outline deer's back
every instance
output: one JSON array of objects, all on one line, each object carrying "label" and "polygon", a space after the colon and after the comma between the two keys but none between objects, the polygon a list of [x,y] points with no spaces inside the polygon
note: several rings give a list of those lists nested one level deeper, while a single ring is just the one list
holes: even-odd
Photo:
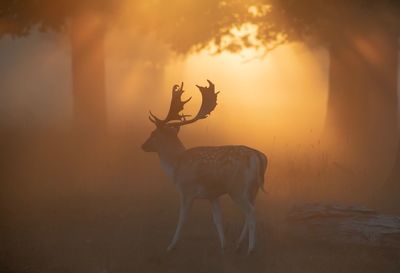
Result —
[{"label": "deer's back", "polygon": [[[174,177],[176,182],[183,190],[191,192],[198,197],[207,198],[215,197],[225,193],[236,192],[246,186],[245,181],[248,181],[262,174],[256,171],[260,170],[259,166],[252,166],[252,164],[261,164],[262,158],[266,156],[258,151],[245,146],[228,146],[206,147],[192,148],[187,150],[180,156]],[[263,177],[265,170],[262,170]]]}]

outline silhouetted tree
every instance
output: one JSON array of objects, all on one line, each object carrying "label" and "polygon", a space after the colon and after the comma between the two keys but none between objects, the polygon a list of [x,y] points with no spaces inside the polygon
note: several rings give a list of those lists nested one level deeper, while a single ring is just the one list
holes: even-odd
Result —
[{"label": "silhouetted tree", "polygon": [[[181,31],[172,30],[160,32],[169,40],[176,51],[183,52],[202,49],[212,42],[217,50],[239,51],[243,48],[264,46],[269,49],[286,42],[301,41],[313,45],[323,46],[328,49],[330,55],[328,107],[327,111],[325,137],[330,139],[334,145],[341,145],[354,152],[359,158],[369,154],[383,155],[382,144],[394,142],[397,135],[397,66],[400,2],[389,0],[378,1],[313,0],[298,1],[292,0],[261,0],[245,1],[237,0],[235,1],[197,1],[197,3],[173,1],[167,12],[163,10],[158,17],[164,26],[170,27],[168,20],[175,19],[174,25]],[[257,26],[256,36],[245,32],[240,33],[232,31],[233,28],[239,28],[247,23]]]},{"label": "silhouetted tree", "polygon": [[[356,0],[352,1],[342,0],[263,0],[237,1],[215,1],[211,4],[204,2],[190,12],[177,12],[176,17],[183,28],[192,28],[196,31],[187,31],[182,42],[177,44],[179,50],[185,50],[196,44],[195,49],[204,48],[211,40],[218,50],[238,51],[243,48],[263,46],[269,49],[286,42],[299,41],[328,48],[330,56],[329,79],[329,94],[327,108],[325,138],[330,140],[334,145],[341,145],[352,151],[357,159],[364,158],[379,157],[387,153],[383,148],[388,143],[394,143],[398,137],[397,128],[398,124],[397,111],[398,40],[400,28],[400,2],[392,0]],[[257,26],[256,40],[250,33],[235,34],[231,28],[239,28],[247,23]],[[393,176],[400,180],[400,160],[397,160]],[[201,20],[203,29],[197,32]],[[400,158],[400,144],[397,157]]]},{"label": "silhouetted tree", "polygon": [[[397,111],[398,107],[397,90],[398,68],[398,42],[400,27],[400,2],[392,0],[356,0],[352,1],[340,0],[308,0],[304,1],[286,0],[261,0],[266,11],[257,22],[260,26],[260,36],[265,42],[271,39],[271,33],[283,33],[286,40],[298,40],[321,44],[328,48],[330,55],[328,109],[326,123],[326,135],[335,139],[344,139],[350,149],[355,149],[361,156],[368,157],[381,156],[378,151],[387,142],[394,142],[397,137]],[[400,160],[397,160],[393,176],[396,180],[400,180]],[[397,152],[400,159],[400,144]],[[375,112],[371,109],[375,104]]]},{"label": "silhouetted tree", "polygon": [[[284,17],[292,27],[287,28],[288,37],[301,37],[305,38],[312,35],[328,46],[330,54],[330,79],[327,124],[330,133],[337,134],[341,137],[349,137],[351,146],[361,145],[367,157],[380,156],[374,153],[377,138],[383,144],[397,136],[397,117],[398,101],[397,96],[398,60],[400,21],[400,2],[391,0],[374,1],[370,0],[357,1],[331,0],[326,1],[310,0],[301,2],[297,1],[283,0],[285,1],[275,1],[280,13],[285,13]],[[400,176],[400,145],[397,160],[392,177],[398,180]],[[380,112],[371,112],[370,106],[378,103]],[[368,141],[369,136],[372,136],[373,142]],[[376,118],[375,124],[371,123]],[[380,122],[380,126],[375,126]],[[372,143],[374,147],[369,147]]]},{"label": "silhouetted tree", "polygon": [[[201,1],[191,0],[186,1],[176,0],[170,0],[167,5],[163,5],[163,9],[154,9],[153,17],[154,21],[153,30],[157,32],[162,40],[168,44],[174,52],[183,53],[194,52],[199,51],[210,46],[210,43],[214,45],[216,51],[227,50],[234,51],[241,48],[234,46],[234,41],[227,42],[224,38],[233,38],[231,31],[234,26],[238,28],[244,24],[250,22],[253,16],[247,9],[256,1],[236,0],[232,1],[208,0]],[[161,3],[163,0],[159,0],[155,2]]]},{"label": "silhouetted tree", "polygon": [[[352,1],[338,0],[247,0],[217,1],[213,0],[195,1],[172,0],[167,2],[159,0],[151,1],[140,0],[132,1],[121,0],[117,1],[95,0],[74,1],[62,0],[58,1],[42,0],[5,0],[0,2],[0,32],[19,36],[28,34],[33,29],[44,31],[51,29],[56,30],[68,30],[71,36],[75,110],[79,123],[96,125],[101,128],[105,122],[104,54],[103,50],[105,30],[121,8],[128,12],[135,22],[132,27],[139,28],[145,33],[153,32],[163,43],[167,43],[173,51],[184,53],[203,49],[213,43],[217,51],[226,50],[237,51],[244,47],[257,46],[273,47],[287,41],[304,41],[325,46],[330,51],[329,92],[326,134],[334,139],[343,139],[351,147],[359,151],[367,151],[371,144],[370,139],[375,139],[374,147],[379,147],[379,141],[386,142],[390,136],[396,137],[397,117],[397,63],[400,2],[392,0],[356,0]],[[235,33],[232,29],[237,29],[248,23],[257,26],[256,40],[250,32]],[[372,100],[378,100],[381,110],[379,115],[371,111]],[[372,124],[379,125],[381,130],[377,130]],[[385,139],[379,135],[385,131]]]},{"label": "silhouetted tree", "polygon": [[63,0],[59,1],[41,0],[5,0],[0,2],[0,36],[8,34],[14,37],[26,36],[35,31],[45,32],[49,31],[68,32],[70,36],[71,52],[74,107],[74,116],[76,124],[80,127],[85,127],[96,130],[104,128],[106,119],[105,88],[104,38],[106,26],[102,17],[111,8],[110,1],[96,1],[92,0],[78,1],[71,1]]},{"label": "silhouetted tree", "polygon": [[75,122],[79,128],[87,128],[87,131],[105,128],[106,124],[106,100],[104,43],[107,29],[118,24],[119,15],[129,16],[132,30],[140,31],[144,34],[154,33],[161,42],[169,44],[171,50],[186,54],[194,47],[198,49],[203,47],[233,24],[237,23],[238,13],[244,12],[236,9],[243,8],[243,4],[222,4],[218,1],[181,1],[173,0],[169,2],[157,0],[153,1],[139,0],[130,1],[124,0],[113,1],[103,0],[61,0],[57,1],[45,0],[5,0],[0,2],[0,36],[8,34],[14,37],[29,35],[33,31],[48,31],[65,32],[69,34],[71,47],[72,73]]}]

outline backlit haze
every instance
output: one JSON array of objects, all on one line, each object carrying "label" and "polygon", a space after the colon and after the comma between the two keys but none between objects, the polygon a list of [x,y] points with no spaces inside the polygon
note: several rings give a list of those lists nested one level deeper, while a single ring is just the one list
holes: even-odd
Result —
[{"label": "backlit haze", "polygon": [[[398,22],[386,5],[374,10],[369,6],[381,1],[218,1],[211,0],[133,1],[65,1],[0,1],[0,42],[0,122],[2,174],[0,178],[0,272],[52,273],[199,272],[333,272],[399,272],[399,251],[319,243],[304,238],[296,239],[286,216],[295,205],[308,203],[339,204],[336,208],[359,205],[390,213],[400,212],[399,197],[400,158],[398,124],[398,36],[391,36],[382,25]],[[149,110],[163,120],[170,106],[172,86],[184,82],[183,100],[192,97],[182,113],[195,116],[201,104],[201,94],[195,85],[208,86],[207,80],[212,81],[219,92],[215,110],[206,118],[180,128],[179,137],[185,147],[231,145],[245,145],[262,152],[269,158],[265,178],[266,193],[259,193],[255,202],[257,223],[257,249],[254,257],[234,252],[234,240],[239,236],[244,214],[227,196],[221,197],[223,219],[227,240],[226,253],[220,251],[207,200],[196,202],[176,253],[165,253],[176,223],[180,201],[175,186],[162,171],[157,153],[145,153],[140,147],[156,127],[148,120]],[[22,32],[4,31],[14,24],[23,24]],[[395,1],[382,1],[396,7]]]},{"label": "backlit haze", "polygon": [[[200,94],[194,84],[205,85],[207,79],[213,81],[221,92],[218,98],[218,106],[213,114],[208,119],[183,129],[183,139],[187,131],[203,133],[215,142],[215,135],[231,143],[242,142],[261,145],[266,142],[277,141],[300,144],[319,139],[325,116],[327,93],[327,70],[328,60],[326,52],[322,49],[312,50],[301,44],[291,44],[282,46],[263,57],[253,49],[236,54],[226,52],[216,55],[206,50],[188,55],[175,57],[164,48],[156,46],[155,52],[142,48],[143,60],[135,61],[136,54],[131,56],[122,35],[117,40],[107,40],[106,63],[106,74],[109,120],[110,127],[121,129],[141,125],[150,130],[152,125],[147,118],[149,109],[161,116],[168,110],[172,85],[185,81],[185,97],[193,97],[184,112],[193,115],[198,109],[200,101]],[[6,123],[33,123],[43,126],[50,124],[61,124],[70,120],[72,114],[71,81],[69,50],[64,37],[53,34],[35,34],[29,37],[17,40],[3,39],[0,43],[1,54],[4,61],[2,85],[7,92],[2,93],[1,120]],[[152,54],[159,55],[160,63],[154,64],[147,60],[156,58]],[[122,48],[124,53],[111,51]]]}]

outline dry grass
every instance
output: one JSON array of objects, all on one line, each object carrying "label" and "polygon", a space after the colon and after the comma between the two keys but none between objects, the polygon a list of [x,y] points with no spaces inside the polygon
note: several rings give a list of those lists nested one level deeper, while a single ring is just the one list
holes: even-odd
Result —
[{"label": "dry grass", "polygon": [[[45,137],[39,136],[19,137],[15,134],[5,142],[2,158],[5,168],[2,178],[1,205],[3,220],[0,225],[1,236],[0,255],[0,272],[74,272],[122,273],[129,272],[157,273],[246,272],[310,272],[345,273],[400,272],[400,251],[393,249],[376,249],[357,246],[331,245],[293,237],[287,229],[285,218],[286,211],[297,198],[289,198],[291,194],[276,196],[273,191],[266,195],[260,194],[257,201],[257,252],[250,256],[243,251],[239,253],[235,252],[233,246],[242,226],[243,216],[229,199],[223,198],[224,223],[228,244],[224,254],[220,252],[217,236],[212,223],[209,204],[204,201],[197,202],[185,227],[182,239],[176,251],[166,254],[166,248],[174,230],[177,219],[178,201],[174,190],[161,173],[154,156],[144,155],[136,148],[138,140],[114,137],[112,141],[86,142],[72,140],[68,137]],[[308,180],[298,173],[307,173],[307,169],[296,166],[290,173],[285,170],[271,170],[268,183],[290,185],[295,176],[297,183]],[[301,185],[292,186],[292,193],[298,191]],[[284,189],[276,187],[278,193]],[[283,163],[280,168],[288,168]]]}]

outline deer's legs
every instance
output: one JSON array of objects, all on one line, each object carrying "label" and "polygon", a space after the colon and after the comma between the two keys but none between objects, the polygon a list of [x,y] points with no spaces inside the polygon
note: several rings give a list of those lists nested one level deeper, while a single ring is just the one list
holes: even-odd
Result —
[{"label": "deer's legs", "polygon": [[238,205],[242,208],[245,213],[245,224],[239,239],[239,245],[242,240],[243,240],[245,236],[247,231],[248,231],[249,240],[248,253],[250,253],[254,250],[255,246],[255,240],[256,242],[255,233],[256,222],[255,215],[255,210],[253,204],[246,198],[240,198],[240,200],[237,200]]},{"label": "deer's legs", "polygon": [[253,251],[255,247],[255,243],[256,239],[255,237],[256,225],[255,212],[254,208],[250,203],[249,205],[249,210],[247,214],[248,219],[247,220],[249,235],[249,246],[248,251],[249,253]]},{"label": "deer's legs", "polygon": [[[240,198],[236,198],[236,202],[239,203],[246,203],[246,205],[241,205],[245,213],[245,218],[242,230],[236,245],[236,249],[239,250],[243,241],[250,232],[249,227],[248,215],[248,211],[254,211],[254,201],[258,191],[258,184],[253,184],[256,186],[249,194],[250,198],[248,199],[245,197]],[[251,217],[254,218],[253,220],[252,220],[254,224],[251,224],[254,226],[253,230],[255,230],[255,221],[254,215]],[[253,235],[253,248],[254,250],[255,240],[255,235]],[[250,237],[249,240],[250,242]]]},{"label": "deer's legs", "polygon": [[167,249],[167,251],[170,251],[175,248],[176,245],[178,240],[179,240],[183,224],[186,222],[187,216],[190,209],[192,203],[192,199],[189,199],[182,197],[180,210],[178,223],[172,240],[170,244]]},{"label": "deer's legs", "polygon": [[236,249],[239,250],[244,239],[248,230],[247,219],[247,217],[245,217],[245,220],[243,226],[242,231],[236,245]]},{"label": "deer's legs", "polygon": [[213,199],[215,200],[211,200],[212,209],[212,213],[213,219],[219,238],[221,246],[221,249],[224,249],[225,242],[224,239],[224,234],[222,220],[221,208],[220,207],[219,200],[217,199]]}]

